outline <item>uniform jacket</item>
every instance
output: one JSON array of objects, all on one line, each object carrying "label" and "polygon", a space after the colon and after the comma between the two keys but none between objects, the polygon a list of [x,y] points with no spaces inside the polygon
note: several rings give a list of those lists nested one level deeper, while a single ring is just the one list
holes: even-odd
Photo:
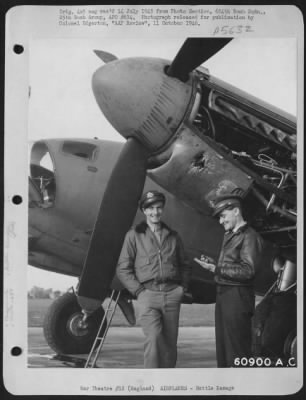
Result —
[{"label": "uniform jacket", "polygon": [[154,280],[156,283],[171,282],[175,282],[187,288],[190,279],[191,269],[185,255],[182,242],[177,232],[169,228],[166,224],[162,223],[162,231],[161,242],[159,243],[154,234],[145,222],[142,222],[126,234],[116,270],[118,278],[121,282],[132,294],[137,296],[140,291],[144,289],[143,283]]},{"label": "uniform jacket", "polygon": [[231,232],[225,233],[215,273],[215,279],[218,284],[251,286],[253,282],[257,265],[258,265],[261,260],[261,256],[263,243],[261,237],[256,231],[246,224],[241,227],[235,232]]}]

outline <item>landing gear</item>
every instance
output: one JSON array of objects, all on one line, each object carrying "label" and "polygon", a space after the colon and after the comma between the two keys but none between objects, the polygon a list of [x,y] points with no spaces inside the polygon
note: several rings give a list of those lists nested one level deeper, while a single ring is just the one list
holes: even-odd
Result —
[{"label": "landing gear", "polygon": [[284,359],[287,365],[288,360],[295,365],[297,361],[297,307],[296,284],[296,264],[289,260],[285,260],[282,264],[281,259],[276,258],[273,265],[273,269],[278,275],[276,280],[261,302],[257,305],[253,321],[253,339],[254,353],[256,356],[267,357],[274,359]]},{"label": "landing gear", "polygon": [[296,294],[292,292],[273,294],[269,296],[257,306],[254,319],[254,328],[256,347],[256,355],[266,357],[275,358],[279,357],[284,359],[288,359],[294,357],[296,361],[296,323]]},{"label": "landing gear", "polygon": [[293,329],[288,335],[285,341],[284,348],[284,353],[287,358],[292,358],[295,360],[297,360],[297,333],[296,329]]},{"label": "landing gear", "polygon": [[[88,318],[85,326],[81,324],[83,316],[75,294],[67,292],[62,296],[52,303],[45,317],[44,324],[44,335],[49,346],[58,354],[84,354],[89,353],[104,315],[104,309],[101,307]],[[106,330],[106,320],[103,329]]]}]

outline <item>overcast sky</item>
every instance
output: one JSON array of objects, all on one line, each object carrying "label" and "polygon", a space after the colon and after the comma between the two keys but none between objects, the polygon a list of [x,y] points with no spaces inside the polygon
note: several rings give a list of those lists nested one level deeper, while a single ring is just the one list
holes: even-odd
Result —
[{"label": "overcast sky", "polygon": [[[45,138],[64,137],[97,138],[118,141],[123,140],[102,115],[95,101],[91,88],[91,78],[94,71],[102,65],[102,61],[92,51],[98,49],[112,53],[118,57],[148,56],[172,60],[182,44],[182,39],[168,39],[162,40],[122,38],[115,40],[93,41],[63,39],[53,40],[35,40],[31,42],[30,53],[30,76],[31,94],[29,106],[29,141]],[[296,92],[297,88],[296,77],[296,43],[294,39],[279,38],[275,39],[257,39],[235,39],[203,65],[208,68],[210,74],[296,116]],[[63,290],[77,283],[75,279],[29,267],[28,287],[35,285]]]}]

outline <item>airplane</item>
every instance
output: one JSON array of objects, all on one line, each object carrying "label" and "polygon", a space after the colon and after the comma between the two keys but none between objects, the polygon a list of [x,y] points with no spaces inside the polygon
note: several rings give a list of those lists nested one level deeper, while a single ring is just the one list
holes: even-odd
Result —
[{"label": "airplane", "polygon": [[94,139],[54,139],[37,141],[32,145],[30,159],[29,190],[29,264],[36,267],[80,278],[76,290],[66,293],[52,304],[45,318],[44,333],[49,346],[59,354],[89,353],[104,313],[101,305],[114,289],[120,293],[119,306],[131,325],[135,324],[135,314],[131,295],[122,286],[114,273],[125,234],[131,226],[143,218],[138,208],[138,202],[143,192],[152,188],[166,193],[165,221],[181,234],[192,268],[190,295],[185,298],[186,303],[210,304],[215,302],[215,286],[212,274],[199,266],[193,259],[203,253],[217,260],[224,232],[216,219],[212,218],[212,209],[217,196],[239,189],[242,193],[247,217],[251,224],[262,236],[265,242],[261,263],[256,272],[255,291],[264,298],[256,307],[254,319],[254,353],[259,356],[280,357],[296,357],[297,351],[296,241],[297,227],[296,119],[291,115],[244,92],[212,76],[202,64],[229,43],[233,39],[215,38],[187,38],[172,62],[164,59],[138,57],[119,59],[109,52],[94,50],[104,64],[93,74],[92,87],[97,104],[108,121],[126,140],[125,144]]}]

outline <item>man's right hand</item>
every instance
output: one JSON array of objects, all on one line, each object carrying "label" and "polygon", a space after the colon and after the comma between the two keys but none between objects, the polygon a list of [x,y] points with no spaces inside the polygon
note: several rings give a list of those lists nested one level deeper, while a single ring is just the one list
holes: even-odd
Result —
[{"label": "man's right hand", "polygon": [[204,268],[214,273],[215,269],[216,269],[216,265],[208,262],[201,259],[201,260],[197,258],[194,258],[194,262],[195,261]]}]

